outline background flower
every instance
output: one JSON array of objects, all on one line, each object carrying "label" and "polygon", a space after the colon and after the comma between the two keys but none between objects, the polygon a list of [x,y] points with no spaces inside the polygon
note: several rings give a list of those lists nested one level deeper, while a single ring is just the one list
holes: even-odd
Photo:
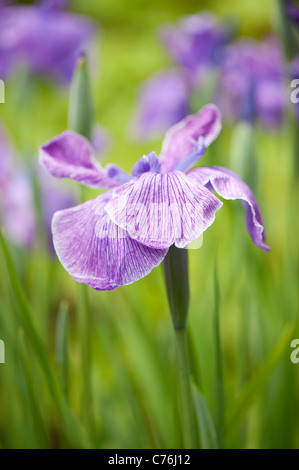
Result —
[{"label": "background flower", "polygon": [[249,40],[240,40],[227,47],[223,56],[220,77],[220,83],[218,91],[218,102],[226,118],[233,120],[241,119],[252,121],[257,118],[266,127],[277,126],[281,125],[284,111],[287,103],[287,96],[285,84],[285,67],[282,48],[278,41],[274,38],[259,42]]},{"label": "background flower", "polygon": [[54,8],[49,8],[47,1],[44,4],[33,6],[13,6],[2,9],[0,19],[0,49],[1,77],[4,78],[13,72],[14,68],[22,66],[28,67],[31,72],[47,76],[51,76],[62,81],[70,82],[78,53],[85,48],[96,32],[95,22],[88,18],[70,13]]}]

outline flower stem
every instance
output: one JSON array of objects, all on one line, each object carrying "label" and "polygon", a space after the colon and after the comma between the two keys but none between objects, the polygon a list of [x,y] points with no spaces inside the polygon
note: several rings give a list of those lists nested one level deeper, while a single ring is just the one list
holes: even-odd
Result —
[{"label": "flower stem", "polygon": [[169,304],[175,335],[177,357],[178,375],[181,403],[181,411],[184,448],[192,448],[193,444],[192,399],[190,381],[189,361],[188,357],[187,336],[186,332],[189,302],[188,262],[188,252],[184,249],[179,249],[174,246],[171,246],[164,261],[164,274]]},{"label": "flower stem", "polygon": [[190,382],[189,360],[188,356],[187,335],[186,328],[182,328],[180,329],[175,329],[175,334],[177,358],[177,363],[179,383],[180,389],[181,407],[183,431],[184,448],[189,449],[193,448],[193,425],[192,400]]}]

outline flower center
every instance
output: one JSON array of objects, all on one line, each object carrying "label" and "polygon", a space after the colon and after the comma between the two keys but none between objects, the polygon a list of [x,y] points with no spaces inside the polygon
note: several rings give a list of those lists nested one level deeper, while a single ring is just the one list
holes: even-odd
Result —
[{"label": "flower center", "polygon": [[161,167],[161,165],[157,156],[155,152],[152,152],[147,155],[145,155],[138,160],[135,164],[132,169],[132,176],[134,177],[138,177],[142,175],[144,173],[151,171],[151,172],[160,173]]}]

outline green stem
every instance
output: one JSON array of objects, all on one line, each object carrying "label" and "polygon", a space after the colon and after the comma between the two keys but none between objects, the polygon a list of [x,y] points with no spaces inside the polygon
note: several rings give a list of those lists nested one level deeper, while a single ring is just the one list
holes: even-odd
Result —
[{"label": "green stem", "polygon": [[189,291],[188,268],[188,252],[184,249],[179,249],[174,246],[171,246],[164,261],[164,273],[165,281],[172,321],[175,333],[175,337],[177,354],[178,376],[180,391],[184,448],[193,448],[192,402],[189,365],[187,341],[186,331],[189,305]]},{"label": "green stem", "polygon": [[177,363],[179,383],[180,388],[181,408],[183,431],[184,448],[189,449],[193,448],[193,425],[192,402],[191,390],[188,352],[187,337],[186,328],[179,329],[175,329],[175,334],[177,358]]}]

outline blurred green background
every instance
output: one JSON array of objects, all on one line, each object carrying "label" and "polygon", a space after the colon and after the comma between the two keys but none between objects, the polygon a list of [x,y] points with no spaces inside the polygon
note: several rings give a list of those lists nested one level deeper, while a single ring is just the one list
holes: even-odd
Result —
[{"label": "blurred green background", "polygon": [[[96,292],[88,288],[89,311],[86,316],[79,287],[64,270],[57,260],[38,247],[29,253],[10,245],[21,288],[29,303],[30,309],[17,289],[12,290],[4,256],[0,252],[0,338],[5,341],[6,364],[0,364],[0,445],[4,448],[46,448],[75,447],[111,448],[176,448],[182,445],[175,368],[174,340],[161,267],[137,283],[108,292]],[[296,324],[298,317],[298,182],[293,176],[294,140],[292,128],[287,121],[280,133],[269,133],[257,128],[256,143],[257,178],[255,192],[263,214],[271,253],[260,252],[251,242],[243,223],[244,214],[240,202],[225,202],[212,227],[205,233],[202,249],[189,251],[191,304],[188,329],[192,375],[203,396],[212,420],[200,418],[199,447],[211,447],[213,430],[220,418],[224,423],[222,446],[230,448],[297,448],[299,444],[299,366],[290,361],[290,341],[299,336]],[[128,137],[129,123],[136,99],[138,85],[155,71],[173,64],[156,35],[162,23],[173,23],[182,15],[209,9],[223,19],[232,18],[239,26],[238,35],[260,38],[276,27],[276,2],[268,0],[185,1],[177,2],[163,0],[73,1],[72,10],[95,18],[100,23],[101,37],[95,47],[90,73],[97,120],[111,131],[112,146],[104,161],[117,163],[128,171],[140,156],[154,150],[159,153],[161,141],[142,144],[133,143]],[[29,83],[26,76],[16,76],[6,84],[6,104],[0,105],[1,119],[6,125],[20,154],[25,159],[37,159],[38,146],[67,128],[68,90],[36,79]],[[207,151],[203,163],[229,167],[232,129],[225,126],[221,135]],[[215,309],[219,313],[221,349],[218,355],[215,328]],[[215,263],[219,284],[219,296],[215,287]],[[89,189],[88,198],[97,194]]]}]

